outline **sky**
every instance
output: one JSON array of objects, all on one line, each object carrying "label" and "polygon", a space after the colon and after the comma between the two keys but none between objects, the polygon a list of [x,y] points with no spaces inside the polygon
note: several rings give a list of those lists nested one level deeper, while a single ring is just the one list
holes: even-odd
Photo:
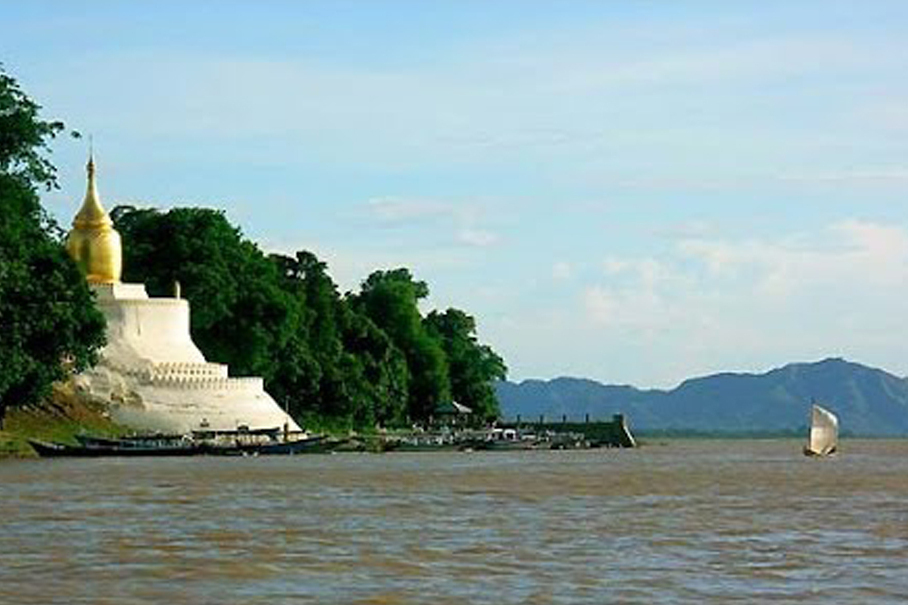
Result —
[{"label": "sky", "polygon": [[[686,378],[724,371],[762,372],[786,363],[838,356],[908,375],[908,148],[908,3],[899,0],[855,1],[455,1],[71,2],[34,0],[0,5],[0,62],[50,117],[93,137],[101,197],[108,209],[121,202],[163,208],[191,205],[219,208],[266,252],[311,251],[324,260],[341,291],[354,291],[372,270],[407,267],[430,288],[423,310],[461,308],[477,318],[479,338],[505,357],[511,380],[573,376],[642,387],[670,388]],[[43,196],[44,205],[66,226],[84,197],[86,141],[63,137],[52,144],[62,189]]]}]

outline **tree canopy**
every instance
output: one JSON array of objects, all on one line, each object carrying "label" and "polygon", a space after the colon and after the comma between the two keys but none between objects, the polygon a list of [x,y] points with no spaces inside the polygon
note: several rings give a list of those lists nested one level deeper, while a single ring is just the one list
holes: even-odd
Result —
[{"label": "tree canopy", "polygon": [[167,212],[123,206],[113,209],[112,216],[124,242],[124,280],[146,283],[151,294],[170,294],[176,281],[192,306],[191,334],[208,360],[229,364],[235,375],[263,375],[267,391],[299,421],[328,423],[346,427],[394,426],[430,420],[436,408],[455,397],[479,411],[478,419],[496,418],[498,409],[491,382],[504,376],[504,363],[492,350],[476,341],[474,320],[465,313],[451,308],[438,318],[466,317],[469,321],[456,328],[439,319],[423,318],[418,305],[429,293],[426,283],[415,280],[408,269],[373,272],[363,283],[360,292],[341,295],[328,272],[328,266],[309,251],[267,256],[220,212],[201,208],[176,208]]},{"label": "tree canopy", "polygon": [[104,343],[104,319],[94,306],[86,281],[66,253],[58,237],[60,230],[41,207],[38,191],[57,187],[54,167],[44,155],[48,150],[48,142],[65,128],[61,122],[48,122],[39,118],[40,107],[26,96],[14,78],[0,70],[0,427],[7,407],[32,403],[48,392],[51,384],[65,376],[67,370],[81,370],[95,362],[98,350]]},{"label": "tree canopy", "polygon": [[427,332],[418,307],[418,301],[428,296],[428,287],[423,281],[415,281],[408,270],[403,268],[390,271],[375,271],[363,282],[361,293],[351,298],[355,309],[361,312],[387,333],[392,342],[403,352],[410,372],[410,383],[407,406],[410,416],[415,419],[424,419],[431,416],[436,407],[450,400],[451,392],[447,363],[441,343]]},{"label": "tree canopy", "polygon": [[497,398],[492,383],[496,380],[502,380],[506,377],[507,369],[503,359],[488,346],[479,343],[476,334],[476,324],[474,318],[459,309],[449,309],[444,312],[432,311],[425,320],[428,333],[440,342],[448,363],[452,396],[458,402],[471,408],[473,413],[484,419],[489,420],[496,418],[499,413]]}]

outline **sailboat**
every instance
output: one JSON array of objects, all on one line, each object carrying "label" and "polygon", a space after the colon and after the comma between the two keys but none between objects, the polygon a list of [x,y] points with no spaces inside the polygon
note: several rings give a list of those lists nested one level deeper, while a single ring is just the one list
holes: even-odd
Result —
[{"label": "sailboat", "polygon": [[804,454],[808,456],[825,457],[833,454],[837,451],[838,433],[838,419],[832,412],[814,403],[811,407],[811,419],[808,443],[804,449]]}]

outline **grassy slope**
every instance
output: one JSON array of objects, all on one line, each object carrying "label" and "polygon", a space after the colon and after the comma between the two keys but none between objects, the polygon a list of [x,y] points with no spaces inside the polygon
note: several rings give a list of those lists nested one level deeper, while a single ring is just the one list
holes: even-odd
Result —
[{"label": "grassy slope", "polygon": [[123,434],[125,429],[109,420],[105,415],[100,405],[86,402],[76,395],[71,384],[56,385],[50,398],[42,403],[24,408],[11,410],[7,414],[4,430],[0,432],[0,457],[30,457],[36,455],[27,442],[29,438],[52,441],[75,443],[74,436],[80,433],[111,436]]}]

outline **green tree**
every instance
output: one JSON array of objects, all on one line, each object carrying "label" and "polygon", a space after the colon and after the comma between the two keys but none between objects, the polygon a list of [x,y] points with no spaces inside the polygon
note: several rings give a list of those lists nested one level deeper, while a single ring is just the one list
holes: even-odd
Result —
[{"label": "green tree", "polygon": [[429,290],[425,282],[414,280],[408,269],[400,268],[395,270],[374,272],[363,282],[360,294],[350,298],[355,308],[367,316],[390,337],[392,341],[404,354],[409,372],[409,381],[407,410],[411,420],[424,421],[431,417],[435,409],[441,404],[450,401],[450,386],[446,359],[438,340],[432,337],[425,328],[418,306],[419,301],[428,296]]},{"label": "green tree", "polygon": [[403,424],[407,417],[407,407],[409,376],[407,361],[403,353],[383,331],[368,317],[358,312],[351,306],[345,305],[342,320],[344,349],[351,359],[351,368],[360,400],[365,404],[354,419],[361,425],[376,423],[383,426],[395,426]]},{"label": "green tree", "polygon": [[[283,369],[276,380],[276,389],[294,410],[305,414],[334,417],[347,415],[348,402],[345,396],[342,373],[338,366],[343,352],[337,321],[340,299],[335,285],[327,273],[327,266],[310,252],[299,252],[293,257],[272,254],[271,260],[279,272],[281,288],[291,300],[295,315],[294,336],[289,341],[278,362]],[[305,370],[290,366],[302,362]]]},{"label": "green tree", "polygon": [[119,206],[110,213],[124,241],[124,281],[145,283],[151,295],[171,295],[178,281],[183,296],[192,304],[191,325],[192,337],[209,360],[227,364],[236,375],[260,375],[268,384],[275,376],[274,352],[283,349],[293,330],[293,318],[288,300],[279,287],[276,267],[252,242],[243,238],[240,230],[229,223],[222,212],[203,208],[176,208],[164,213],[157,210]]},{"label": "green tree", "polygon": [[62,122],[47,122],[39,118],[40,107],[27,97],[13,77],[0,70],[0,428],[8,407],[33,403],[48,392],[51,384],[65,376],[68,370],[79,371],[95,363],[98,349],[104,344],[104,318],[96,309],[86,282],[57,239],[60,230],[40,206],[38,188],[52,189],[57,187],[54,167],[42,154],[49,151],[48,142],[64,129]]},{"label": "green tree", "polygon": [[433,311],[424,319],[428,332],[438,338],[447,358],[453,399],[473,409],[474,417],[487,421],[496,419],[500,413],[493,385],[494,380],[502,380],[506,377],[507,369],[503,359],[488,346],[479,343],[476,334],[476,325],[473,317],[460,310],[451,308],[443,313]]},{"label": "green tree", "polygon": [[[282,287],[295,302],[300,321],[295,334],[279,363],[288,365],[276,381],[276,387],[295,409],[318,413],[323,417],[345,422],[354,426],[368,426],[374,423],[394,424],[403,420],[406,397],[406,362],[389,338],[366,317],[356,312],[339,294],[336,286],[327,271],[327,265],[310,252],[300,251],[293,257],[273,255],[272,260],[276,263],[283,278]],[[296,371],[287,360],[305,359],[312,368],[306,372]]]}]

